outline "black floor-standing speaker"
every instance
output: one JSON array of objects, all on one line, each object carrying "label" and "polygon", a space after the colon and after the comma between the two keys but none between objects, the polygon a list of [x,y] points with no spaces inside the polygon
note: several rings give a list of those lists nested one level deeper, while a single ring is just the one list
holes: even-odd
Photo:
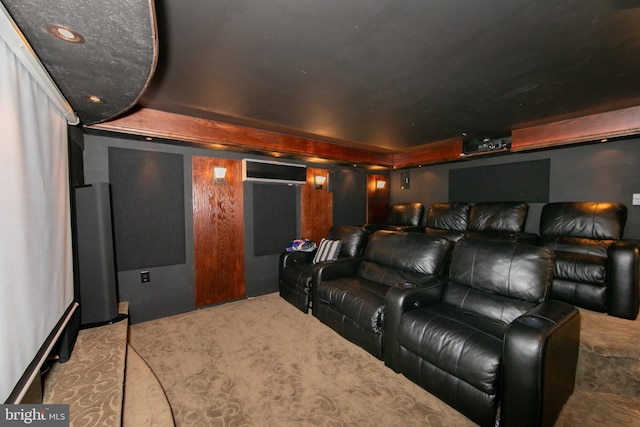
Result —
[{"label": "black floor-standing speaker", "polygon": [[117,283],[114,250],[112,226],[110,190],[108,183],[97,183],[76,188],[76,217],[77,229],[80,299],[81,327],[86,328],[111,323],[118,320]]}]

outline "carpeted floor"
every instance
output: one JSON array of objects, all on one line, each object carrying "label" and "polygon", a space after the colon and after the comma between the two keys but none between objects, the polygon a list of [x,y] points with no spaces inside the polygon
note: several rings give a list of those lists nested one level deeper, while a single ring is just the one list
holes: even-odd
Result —
[{"label": "carpeted floor", "polygon": [[[463,426],[474,425],[469,420],[402,376],[385,367],[383,363],[338,335],[309,314],[305,315],[287,303],[277,293],[130,326],[129,343],[151,368],[162,385],[172,408],[176,426]],[[639,397],[576,390],[558,420],[557,426],[640,426]]]}]

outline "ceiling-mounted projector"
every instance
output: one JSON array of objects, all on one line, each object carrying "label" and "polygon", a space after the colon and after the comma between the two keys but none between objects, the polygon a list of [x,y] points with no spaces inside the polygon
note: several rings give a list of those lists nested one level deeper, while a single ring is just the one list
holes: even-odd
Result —
[{"label": "ceiling-mounted projector", "polygon": [[463,154],[466,155],[486,153],[500,151],[508,151],[511,147],[512,137],[504,137],[495,139],[487,138],[479,139],[473,138],[467,139],[463,141]]}]

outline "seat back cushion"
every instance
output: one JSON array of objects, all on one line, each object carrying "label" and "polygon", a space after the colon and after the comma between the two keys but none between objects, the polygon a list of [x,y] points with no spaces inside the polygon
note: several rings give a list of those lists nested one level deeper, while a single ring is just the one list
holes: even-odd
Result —
[{"label": "seat back cushion", "polygon": [[584,202],[560,202],[546,204],[543,208],[540,220],[540,236],[549,237],[553,236],[578,238],[594,240],[617,240],[622,238],[627,216],[627,207],[620,203]]},{"label": "seat back cushion", "polygon": [[350,257],[362,255],[369,233],[370,232],[362,227],[342,225],[337,226],[332,226],[329,231],[326,238],[330,240],[341,240],[341,247],[339,257]]},{"label": "seat back cushion", "polygon": [[522,243],[504,242],[465,238],[457,243],[453,251],[450,273],[450,278],[443,295],[443,302],[477,314],[507,323],[510,322],[542,301],[547,297],[553,275],[554,253],[550,249]]},{"label": "seat back cushion", "polygon": [[528,204],[523,202],[486,202],[472,205],[469,212],[469,218],[467,226],[467,231],[496,231],[514,233],[523,232],[528,211]]},{"label": "seat back cushion", "polygon": [[424,213],[424,206],[420,203],[403,203],[391,205],[387,220],[387,224],[401,226],[418,226],[422,224]]},{"label": "seat back cushion", "polygon": [[426,226],[431,229],[438,230],[446,230],[458,232],[464,232],[467,227],[467,223],[469,215],[470,205],[467,203],[456,202],[458,203],[438,203],[432,204],[429,208],[426,221]]},{"label": "seat back cushion", "polygon": [[[394,280],[398,277],[415,278],[425,275],[439,274],[443,269],[449,253],[452,243],[443,238],[429,236],[421,233],[404,233],[382,230],[371,234],[365,249],[364,260],[360,267],[358,275],[363,278],[374,281],[385,283],[390,280]],[[387,284],[394,286],[397,282]]]}]

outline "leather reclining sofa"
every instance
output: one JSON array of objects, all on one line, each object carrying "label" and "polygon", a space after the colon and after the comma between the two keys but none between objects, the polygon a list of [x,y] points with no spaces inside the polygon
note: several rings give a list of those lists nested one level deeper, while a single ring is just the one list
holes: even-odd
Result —
[{"label": "leather reclining sofa", "polygon": [[524,243],[466,238],[458,241],[453,249],[449,275],[442,274],[454,243],[446,239],[425,234],[381,230],[370,235],[363,256],[340,262],[323,264],[313,269],[313,315],[348,340],[356,344],[481,425],[494,425],[500,407],[503,426],[552,425],[573,390],[578,352],[580,323],[578,310],[569,304],[546,300],[553,275],[554,252],[549,249]]},{"label": "leather reclining sofa", "polygon": [[474,205],[463,203],[440,203],[432,205],[427,213],[425,230],[427,234],[441,236],[455,242],[464,237],[529,243],[544,246],[554,250],[556,257],[554,276],[550,291],[550,297],[576,306],[622,318],[634,320],[638,317],[640,304],[640,240],[622,239],[627,215],[627,207],[620,203],[588,202],[557,202],[544,205],[541,213],[539,235],[524,232],[527,208],[525,203],[481,203]]},{"label": "leather reclining sofa", "polygon": [[[577,360],[580,326],[578,305],[634,320],[638,311],[640,241],[620,241],[627,211],[623,205],[579,203],[548,204],[543,209],[539,236],[523,232],[527,204],[487,204],[479,206],[461,203],[431,205],[422,232],[380,230],[367,234],[363,253],[329,263],[321,263],[306,269],[306,289],[311,288],[311,309],[314,316],[348,340],[362,347],[395,371],[404,375],[480,425],[495,425],[497,417],[501,426],[552,425],[573,390]],[[584,284],[593,288],[578,292]]]},{"label": "leather reclining sofa", "polygon": [[459,240],[453,252],[449,277],[424,287],[409,282],[397,285],[387,293],[385,304],[384,360],[386,365],[410,379],[480,425],[493,426],[500,408],[500,426],[553,425],[563,406],[573,391],[578,353],[580,323],[578,310],[571,305],[546,299],[552,278],[554,255],[550,249],[520,243],[470,239]]},{"label": "leather reclining sofa", "polygon": [[396,284],[409,281],[423,286],[434,280],[439,280],[438,273],[442,273],[452,245],[447,239],[435,238],[419,233],[406,233],[381,230],[374,233],[369,237],[363,257],[355,258],[342,262],[325,264],[313,270],[312,302],[312,312],[314,316],[349,340],[360,346],[378,358],[382,360],[385,296],[387,291]]},{"label": "leather reclining sofa", "polygon": [[[311,295],[313,262],[314,252],[284,252],[280,255],[279,266],[279,292],[281,297],[306,314],[311,304]],[[370,232],[362,227],[341,225],[343,226],[332,226],[327,234],[326,239],[340,241],[340,249],[337,262],[350,258],[362,255]]]}]

